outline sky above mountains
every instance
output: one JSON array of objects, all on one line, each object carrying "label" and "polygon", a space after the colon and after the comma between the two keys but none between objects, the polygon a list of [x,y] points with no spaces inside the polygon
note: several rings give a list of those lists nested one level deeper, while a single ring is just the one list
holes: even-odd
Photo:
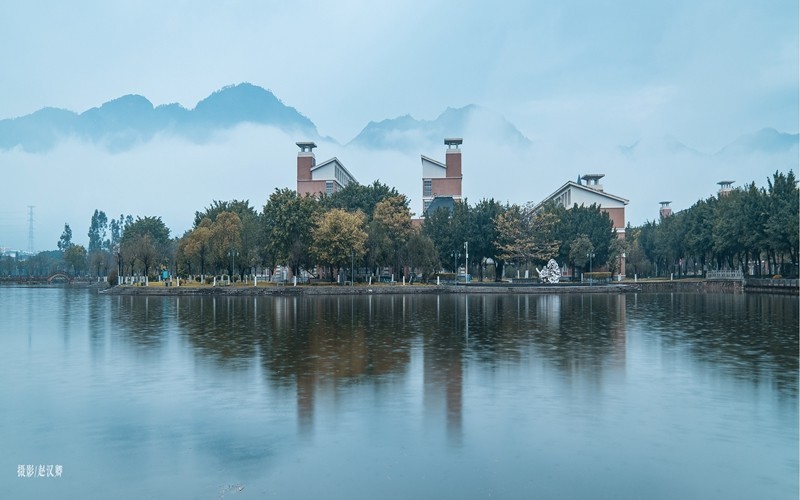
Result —
[{"label": "sky above mountains", "polygon": [[[435,120],[445,109],[477,104],[499,112],[538,148],[535,154],[517,159],[512,146],[496,154],[504,161],[516,161],[525,167],[507,170],[528,190],[493,195],[511,203],[537,200],[582,172],[607,172],[606,188],[625,197],[635,187],[658,182],[659,171],[673,160],[663,158],[633,167],[618,158],[616,147],[638,144],[636,154],[661,148],[653,145],[667,135],[695,150],[713,154],[741,136],[769,127],[792,134],[798,133],[798,5],[796,0],[763,2],[707,0],[667,2],[613,1],[552,2],[410,1],[387,3],[347,0],[335,2],[225,2],[87,1],[39,3],[14,0],[0,4],[0,44],[3,54],[0,87],[0,119],[26,115],[48,106],[81,112],[127,94],[145,95],[155,106],[177,102],[190,110],[216,88],[246,81],[272,90],[284,102],[312,120],[320,133],[344,144],[356,137],[366,124],[411,114],[417,120]],[[123,183],[107,172],[117,163],[131,180],[138,161],[184,163],[174,144],[162,141],[163,151],[152,145],[127,157],[92,151],[76,152],[81,146],[73,143],[48,157],[34,158],[18,152],[0,154],[0,169],[20,169],[14,180],[25,187],[45,171],[74,167],[64,162],[93,158],[105,166],[88,165],[87,182]],[[237,146],[235,163],[251,178],[265,172],[265,165],[293,165],[293,138],[269,136],[282,145],[241,143],[254,134],[249,128],[239,137],[216,140],[212,154],[199,153],[193,144],[185,154],[196,164],[215,157],[225,162],[225,139]],[[26,205],[37,205],[37,218],[60,212],[32,188],[22,187],[13,200],[0,201],[0,246],[26,247]],[[332,146],[327,158],[336,154],[362,178],[388,180],[392,176],[357,165],[387,163],[351,152],[349,157]],[[213,199],[247,198],[250,194],[225,187],[183,201],[186,219]],[[293,186],[292,180],[268,170],[264,179],[251,181],[266,187],[252,192],[253,204],[259,207],[274,187]],[[130,213],[110,198],[97,200],[87,215],[70,220],[76,235],[83,235],[93,208]],[[465,137],[465,156],[471,149],[474,160],[489,158],[496,145]],[[720,169],[697,182],[726,177],[723,161],[707,165],[692,163],[694,170]],[[53,247],[52,225],[37,229],[37,248]],[[401,167],[413,179],[408,196],[417,196],[418,164]],[[213,178],[213,167],[197,165],[174,175],[176,182],[196,170]],[[707,187],[687,194],[688,203],[714,191]],[[182,219],[165,215],[179,234],[186,227]],[[763,170],[738,181],[765,183]],[[174,209],[150,206],[141,215],[157,215]],[[477,188],[476,176],[470,199],[494,194]],[[442,151],[419,148],[421,153],[438,158]],[[660,199],[677,199],[674,194],[647,193]],[[156,179],[142,179],[141,186],[160,184]],[[671,192],[694,183],[676,183]],[[162,170],[154,166],[150,174],[157,177]],[[262,154],[262,158],[246,158],[243,154]],[[413,160],[393,158],[402,165]],[[787,164],[782,160],[763,169]]]},{"label": "sky above mountains", "polygon": [[0,81],[0,118],[14,118],[50,105],[79,112],[128,93],[145,94],[155,105],[178,102],[190,109],[212,90],[244,80],[269,89],[317,123],[321,133],[345,142],[356,136],[366,122],[409,114],[420,119],[433,119],[445,108],[479,103],[502,113],[532,139],[545,134],[615,135],[621,143],[633,141],[643,132],[675,134],[694,147],[722,147],[730,138],[768,126],[795,134],[798,124],[798,5],[796,1],[694,0],[673,2],[585,1],[436,2],[430,0],[376,3],[362,0],[277,2],[102,1],[28,2],[11,0],[0,5],[0,41],[3,47],[3,77]]}]

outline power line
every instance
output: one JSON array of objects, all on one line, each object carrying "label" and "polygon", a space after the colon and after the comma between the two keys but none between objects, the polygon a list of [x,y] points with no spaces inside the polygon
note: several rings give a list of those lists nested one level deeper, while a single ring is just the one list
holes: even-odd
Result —
[{"label": "power line", "polygon": [[28,246],[27,250],[30,254],[34,252],[34,207],[29,205],[28,208],[29,213],[28,236]]}]

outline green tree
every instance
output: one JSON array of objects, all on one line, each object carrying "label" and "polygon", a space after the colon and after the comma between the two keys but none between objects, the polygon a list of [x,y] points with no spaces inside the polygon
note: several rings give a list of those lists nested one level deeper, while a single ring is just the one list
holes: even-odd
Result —
[{"label": "green tree", "polygon": [[456,272],[465,257],[465,251],[464,244],[467,240],[472,223],[472,213],[467,200],[454,204],[452,212],[444,207],[428,212],[422,227],[423,234],[427,235],[434,243],[439,254],[439,260],[443,263],[445,268]]},{"label": "green tree", "polygon": [[91,267],[94,271],[96,276],[100,276],[102,272],[107,272],[110,256],[109,251],[110,241],[106,238],[108,227],[108,219],[105,212],[95,209],[94,213],[91,219],[90,227],[88,233],[89,239],[88,254],[88,258]]},{"label": "green tree", "polygon": [[449,269],[455,272],[455,260],[451,254],[454,253],[456,237],[454,233],[452,216],[450,211],[444,208],[440,208],[427,213],[422,226],[422,233],[430,239],[434,244],[438,255],[438,259],[443,265],[444,269]]},{"label": "green tree", "polygon": [[497,219],[507,208],[493,199],[483,199],[472,208],[469,220],[470,225],[464,240],[469,242],[469,253],[471,264],[478,264],[480,281],[484,280],[484,268],[482,263],[488,259],[495,261],[495,280],[499,281],[502,275],[505,260],[501,257],[502,251],[498,245],[499,235],[497,224]]},{"label": "green tree", "polygon": [[320,211],[320,204],[316,199],[310,196],[299,196],[294,190],[286,189],[277,189],[270,196],[262,211],[262,224],[264,236],[264,255],[272,259],[272,265],[278,264],[290,266],[294,275],[299,274],[301,269],[310,269],[313,265],[312,253],[310,250],[313,239],[313,232],[315,217]]},{"label": "green tree", "polygon": [[705,270],[709,260],[713,257],[714,243],[711,229],[713,225],[717,199],[712,197],[705,200],[700,200],[687,210],[684,220],[686,225],[685,238],[686,251],[695,261],[700,263],[701,269]]},{"label": "green tree", "polygon": [[589,237],[584,234],[580,234],[571,241],[569,246],[570,250],[569,259],[575,266],[589,270],[588,266],[597,258],[597,255],[594,247]]},{"label": "green tree", "polygon": [[768,179],[767,202],[768,215],[764,230],[768,243],[769,259],[773,264],[787,256],[793,268],[791,274],[797,274],[798,250],[800,246],[800,195],[797,182],[794,173],[790,170],[787,175],[776,171],[771,180]]},{"label": "green tree", "polygon": [[682,212],[678,212],[661,220],[656,229],[655,238],[655,250],[658,261],[666,274],[668,272],[677,274],[679,276],[683,273],[681,264],[685,255],[685,236],[686,226],[684,221],[686,213]]},{"label": "green tree", "polygon": [[91,222],[88,234],[89,240],[88,252],[90,253],[102,250],[103,248],[108,246],[106,243],[106,237],[108,225],[108,219],[105,213],[96,209],[95,209]]},{"label": "green tree", "polygon": [[203,212],[195,212],[194,228],[197,228],[203,219],[209,219],[213,224],[219,215],[226,212],[235,213],[241,221],[240,246],[237,250],[238,256],[236,260],[241,276],[263,262],[262,251],[264,245],[262,225],[259,213],[249,204],[249,200],[234,200],[228,201],[220,201],[214,200],[210,206],[205,208]]},{"label": "green tree", "polygon": [[418,230],[414,230],[408,239],[405,250],[406,258],[409,266],[420,271],[423,279],[427,279],[440,268],[441,265],[439,260],[438,253],[432,240],[427,236]]},{"label": "green tree", "polygon": [[68,267],[68,270],[74,274],[79,275],[83,273],[86,267],[87,259],[87,250],[81,245],[76,245],[72,244],[64,251],[64,260]]},{"label": "green tree", "polygon": [[745,241],[746,236],[741,214],[745,211],[744,192],[740,189],[735,189],[726,195],[721,197],[716,205],[716,209],[712,231],[712,235],[714,243],[714,252],[716,256],[718,268],[727,266],[732,269],[743,268],[746,251]]},{"label": "green tree", "polygon": [[554,238],[560,242],[559,251],[559,259],[580,267],[584,267],[572,260],[570,255],[581,255],[582,251],[573,254],[571,246],[573,242],[580,241],[579,236],[584,234],[592,244],[596,262],[604,263],[608,261],[609,251],[612,239],[616,237],[611,220],[607,213],[603,212],[598,205],[582,206],[574,205],[570,210],[552,203],[544,209],[555,215],[557,222],[553,230]]},{"label": "green tree", "polygon": [[126,215],[120,214],[119,219],[113,219],[109,222],[110,238],[108,247],[109,251],[113,251],[120,243],[125,227],[133,223],[133,217],[130,215]]},{"label": "green tree", "polygon": [[513,262],[518,266],[532,262],[542,264],[558,255],[559,247],[559,241],[555,239],[554,231],[557,221],[555,212],[544,210],[534,211],[534,206],[529,203],[524,208],[514,204],[496,218],[498,237],[497,243],[502,258]]},{"label": "green tree", "polygon": [[211,231],[212,223],[210,219],[204,218],[195,228],[191,230],[182,238],[179,247],[183,256],[187,259],[189,273],[191,273],[192,263],[196,263],[200,273],[204,277],[206,273],[206,267],[210,252]]},{"label": "green tree", "polygon": [[[320,203],[324,209],[329,210],[334,208],[338,208],[353,212],[360,210],[368,219],[368,223],[372,218],[377,204],[383,200],[389,198],[405,197],[392,188],[376,180],[371,185],[363,185],[355,183],[350,183],[343,189],[321,199]],[[404,203],[408,204],[407,199]]]},{"label": "green tree", "polygon": [[643,247],[642,238],[642,227],[632,227],[629,223],[626,229],[626,240],[628,249],[627,253],[626,264],[628,267],[628,275],[632,274],[635,276],[653,276],[653,263],[646,255]]},{"label": "green tree", "polygon": [[73,245],[72,240],[72,231],[68,223],[65,223],[63,232],[57,244],[58,249],[62,252],[64,252]]},{"label": "green tree", "polygon": [[233,276],[235,272],[236,259],[242,255],[242,224],[241,220],[237,214],[232,212],[222,212],[217,216],[215,221],[210,226],[209,245],[218,267],[223,268],[227,267],[229,276]]},{"label": "green tree", "polygon": [[166,259],[170,241],[169,230],[159,217],[148,216],[144,218],[140,217],[125,226],[120,242],[120,251],[125,261],[129,263],[131,273],[136,272],[135,262],[139,262],[139,269],[147,277],[155,265],[163,263]]},{"label": "green tree", "polygon": [[[315,217],[315,226],[313,236],[312,250],[320,261],[334,269],[347,268],[352,259],[361,259],[365,253],[365,246],[367,239],[367,233],[364,228],[366,218],[360,210],[353,213],[338,208],[334,208]],[[333,272],[330,278],[333,279]]]},{"label": "green tree", "polygon": [[397,195],[384,198],[375,205],[372,221],[369,225],[368,238],[373,241],[374,248],[379,250],[381,255],[385,256],[387,263],[391,265],[396,273],[400,273],[402,269],[402,251],[412,231],[411,213],[408,207],[408,202],[404,196]]},{"label": "green tree", "polygon": [[607,265],[609,271],[614,275],[620,270],[619,267],[623,255],[627,255],[627,253],[630,249],[627,239],[619,238],[613,238],[609,247],[609,253]]}]

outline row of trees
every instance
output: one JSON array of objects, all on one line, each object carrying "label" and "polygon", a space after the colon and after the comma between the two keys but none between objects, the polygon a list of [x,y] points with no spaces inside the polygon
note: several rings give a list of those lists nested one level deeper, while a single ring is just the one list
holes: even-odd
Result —
[{"label": "row of trees", "polygon": [[441,265],[454,271],[466,256],[465,242],[469,243],[469,269],[477,268],[483,280],[486,262],[494,263],[495,280],[501,280],[506,265],[528,270],[544,264],[552,258],[575,269],[587,269],[592,260],[598,266],[614,266],[624,249],[624,241],[615,239],[612,221],[598,206],[574,206],[568,209],[555,203],[539,207],[532,205],[502,205],[493,200],[483,200],[473,207],[466,202],[455,205],[452,214],[440,209],[426,217],[421,232],[432,240]]},{"label": "row of trees", "polygon": [[133,217],[121,215],[118,219],[109,219],[104,212],[96,210],[91,220],[88,250],[72,243],[71,229],[67,224],[58,245],[64,269],[76,273],[88,272],[101,276],[112,270],[128,275],[150,275],[165,267],[181,275],[230,274],[246,275],[260,269],[287,266],[295,275],[305,271],[333,277],[337,274],[349,274],[354,267],[370,274],[380,274],[387,269],[399,278],[401,273],[416,270],[427,276],[442,269],[455,272],[464,266],[479,273],[482,280],[487,264],[493,264],[495,279],[501,279],[506,263],[518,269],[543,264],[552,257],[581,268],[585,267],[591,253],[597,264],[605,263],[613,253],[611,220],[596,207],[574,207],[569,210],[553,205],[536,212],[532,206],[503,205],[491,199],[471,205],[466,201],[430,214],[421,225],[413,223],[407,198],[378,181],[370,185],[351,184],[341,191],[320,199],[299,195],[291,189],[275,189],[259,212],[245,200],[217,201],[195,214],[193,227],[179,238],[170,238],[170,232],[159,217]]},{"label": "row of trees", "polygon": [[288,266],[295,275],[303,271],[322,270],[332,279],[336,274],[349,274],[354,266],[374,275],[387,268],[397,276],[412,269],[428,276],[442,269],[455,272],[464,265],[477,270],[483,280],[486,263],[494,263],[495,279],[501,279],[506,262],[519,267],[542,264],[554,256],[579,267],[587,266],[590,253],[598,264],[604,264],[614,252],[612,222],[598,207],[574,207],[569,210],[553,205],[536,214],[531,206],[502,205],[494,200],[483,200],[476,204],[458,203],[450,210],[442,209],[428,215],[421,227],[414,226],[407,199],[392,188],[375,181],[372,185],[351,184],[341,191],[320,199],[299,195],[291,189],[276,189],[259,212],[246,201],[216,202],[195,215],[194,227],[178,241],[176,259],[178,273],[195,274],[224,271],[244,275],[259,267]]},{"label": "row of trees", "polygon": [[679,275],[711,269],[740,269],[747,274],[797,274],[798,254],[800,235],[800,194],[794,174],[791,170],[788,174],[777,172],[768,180],[766,188],[759,188],[753,183],[733,190],[727,194],[698,201],[689,208],[655,222],[648,222],[639,227],[627,229],[630,249],[629,262],[633,272],[642,275]]},{"label": "row of trees", "polygon": [[342,191],[321,199],[299,195],[291,189],[275,189],[259,213],[246,201],[214,202],[202,212],[196,212],[194,226],[178,242],[176,259],[179,273],[202,274],[224,270],[230,274],[244,275],[259,267],[288,266],[295,275],[319,267],[327,268],[332,278],[337,270],[350,269],[356,262],[360,267],[375,268],[390,267],[398,269],[403,265],[409,237],[412,231],[411,215],[406,198],[384,184],[376,183],[364,186],[352,184]]},{"label": "row of trees", "polygon": [[[610,218],[596,206],[503,205],[490,198],[471,206],[468,201],[428,214],[421,225],[414,225],[407,198],[379,181],[369,185],[350,184],[343,190],[320,199],[300,195],[289,189],[276,189],[259,211],[246,201],[216,201],[196,214],[192,229],[175,239],[159,217],[130,217],[108,218],[104,212],[95,210],[90,223],[88,248],[72,243],[72,231],[66,223],[56,251],[43,253],[29,259],[30,274],[48,274],[54,266],[71,272],[104,275],[113,269],[126,274],[150,275],[163,268],[182,275],[213,274],[246,274],[287,265],[295,275],[305,271],[334,277],[355,267],[375,275],[388,268],[396,275],[416,269],[426,276],[442,269],[455,272],[465,266],[483,277],[488,264],[493,268],[495,280],[501,279],[507,266],[531,270],[552,258],[576,271],[604,266],[614,273],[626,252],[630,274],[657,275],[707,268],[736,268],[773,271],[788,264],[796,272],[798,253],[798,190],[794,174],[775,173],[765,189],[752,184],[719,198],[709,198],[660,221],[627,228],[625,240],[616,238]],[[5,258],[0,268],[9,267]]]}]

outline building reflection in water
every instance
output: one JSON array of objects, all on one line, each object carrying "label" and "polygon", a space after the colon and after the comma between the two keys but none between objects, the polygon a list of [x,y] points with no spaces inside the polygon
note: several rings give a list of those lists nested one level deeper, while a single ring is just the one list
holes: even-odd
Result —
[{"label": "building reflection in water", "polygon": [[[435,311],[435,328],[428,328],[422,332],[424,338],[423,361],[423,374],[424,382],[423,405],[428,425],[437,425],[443,415],[447,431],[448,441],[453,446],[461,446],[463,439],[463,364],[469,336],[469,295],[450,295],[442,297],[436,296]],[[448,302],[443,312],[442,301]]]},{"label": "building reflection in water", "polygon": [[[231,374],[262,379],[271,407],[296,409],[296,424],[299,433],[310,437],[321,422],[343,417],[343,406],[367,413],[389,409],[414,417],[419,409],[426,428],[445,429],[448,445],[461,446],[470,427],[471,388],[493,390],[495,375],[518,369],[530,375],[531,394],[537,389],[537,374],[548,373],[550,383],[558,384],[562,398],[600,399],[605,379],[625,374],[629,331],[664,346],[680,345],[680,352],[710,366],[719,366],[754,380],[768,377],[785,393],[797,397],[797,335],[764,340],[789,319],[796,323],[797,303],[742,296],[686,295],[567,294],[563,295],[493,295],[290,297],[107,297],[112,306],[108,314],[80,297],[66,297],[57,310],[65,344],[69,342],[72,319],[89,314],[92,356],[97,362],[119,345],[140,355],[159,356],[176,347],[170,331],[194,353],[198,370],[217,370],[209,380]],[[404,406],[391,406],[398,397]],[[109,333],[104,333],[103,323],[110,325]]]},{"label": "building reflection in water", "polygon": [[269,326],[259,336],[261,362],[267,376],[279,385],[294,384],[299,432],[307,436],[311,434],[315,426],[316,407],[320,396],[332,397],[334,402],[345,392],[341,389],[367,381],[378,385],[384,377],[405,372],[410,360],[410,342],[403,328],[403,297],[379,297],[366,299],[354,296],[305,298],[293,297],[274,299],[272,321],[266,322]]},{"label": "building reflection in water", "polygon": [[[256,360],[269,384],[295,400],[299,433],[312,436],[320,397],[335,404],[351,387],[363,384],[374,385],[376,397],[392,397],[385,384],[398,376],[407,378],[412,356],[419,356],[422,369],[421,401],[427,425],[446,425],[449,444],[459,446],[463,440],[465,407],[464,380],[469,365],[483,369],[509,364],[518,365],[523,358],[532,356],[559,369],[567,380],[582,378],[594,387],[610,364],[625,370],[625,295],[456,295],[435,296],[398,295],[311,297],[190,297],[167,300],[150,298],[118,297],[118,313],[132,343],[153,348],[163,343],[164,318],[174,317],[183,336],[199,357],[213,359],[221,369],[247,372]],[[176,309],[166,314],[170,302]],[[412,342],[422,348],[411,351]]]}]

